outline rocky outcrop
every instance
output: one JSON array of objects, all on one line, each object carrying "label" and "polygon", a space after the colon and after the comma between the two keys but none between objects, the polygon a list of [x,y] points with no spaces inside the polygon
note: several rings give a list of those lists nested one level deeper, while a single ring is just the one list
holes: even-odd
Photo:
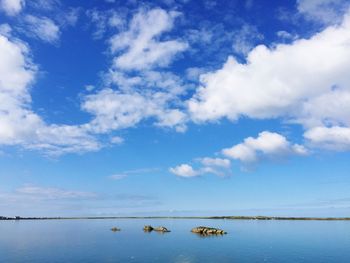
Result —
[{"label": "rocky outcrop", "polygon": [[162,227],[157,227],[153,229],[154,231],[161,232],[169,232],[171,231],[166,228],[167,227],[160,226]]},{"label": "rocky outcrop", "polygon": [[208,227],[203,226],[199,226],[192,229],[191,232],[196,233],[203,235],[219,235],[228,234],[225,231],[220,229]]},{"label": "rocky outcrop", "polygon": [[121,229],[116,227],[112,227],[111,230],[112,231],[114,232],[121,231]]},{"label": "rocky outcrop", "polygon": [[146,225],[146,227],[145,225],[143,229],[145,232],[149,232],[153,231],[153,227],[149,225]]},{"label": "rocky outcrop", "polygon": [[169,232],[171,231],[166,228],[167,227],[162,226],[153,228],[153,227],[149,225],[145,225],[147,226],[144,226],[143,230],[146,232],[156,231],[159,232]]}]

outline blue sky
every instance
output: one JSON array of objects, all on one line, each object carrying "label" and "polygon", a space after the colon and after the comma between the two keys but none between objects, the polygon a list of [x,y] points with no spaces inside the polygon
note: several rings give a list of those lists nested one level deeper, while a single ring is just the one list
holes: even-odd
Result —
[{"label": "blue sky", "polygon": [[350,211],[350,179],[348,174],[350,157],[350,6],[348,1],[336,0],[259,1],[255,0],[218,1],[212,0],[195,1],[189,0],[129,1],[108,0],[82,1],[44,0],[0,0],[0,210],[3,215],[39,216],[124,215],[270,215],[293,216],[348,216]]}]

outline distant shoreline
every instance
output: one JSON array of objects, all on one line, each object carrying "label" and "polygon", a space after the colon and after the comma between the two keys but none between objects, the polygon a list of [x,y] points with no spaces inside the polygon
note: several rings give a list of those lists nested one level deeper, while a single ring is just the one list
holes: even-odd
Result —
[{"label": "distant shoreline", "polygon": [[308,221],[306,220],[323,221],[350,221],[350,217],[290,217],[268,216],[210,216],[206,217],[200,216],[117,216],[95,217],[88,217],[90,216],[84,217],[19,217],[21,216],[14,217],[10,217],[0,216],[0,221],[11,220],[17,220],[15,221],[22,220],[67,220],[90,219],[133,219],[219,219],[224,220],[222,219],[229,220],[301,220]]}]

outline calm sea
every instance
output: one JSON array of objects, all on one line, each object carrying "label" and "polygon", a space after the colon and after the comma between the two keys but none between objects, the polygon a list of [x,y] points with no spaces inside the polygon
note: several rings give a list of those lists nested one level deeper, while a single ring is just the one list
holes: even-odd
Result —
[{"label": "calm sea", "polygon": [[[166,219],[162,220],[128,219],[108,220],[60,220],[28,221],[0,221],[0,262],[119,262],[174,262],[179,263],[202,262],[274,262],[278,263],[299,262],[350,263],[350,221],[268,221],[246,220],[204,220]],[[229,234],[222,236],[202,237],[190,232],[191,228],[200,225],[216,227],[226,230]],[[145,224],[156,226],[165,226],[173,232],[162,234],[154,232],[145,234],[142,229]],[[123,229],[119,232],[113,232],[109,230],[113,225]]]}]

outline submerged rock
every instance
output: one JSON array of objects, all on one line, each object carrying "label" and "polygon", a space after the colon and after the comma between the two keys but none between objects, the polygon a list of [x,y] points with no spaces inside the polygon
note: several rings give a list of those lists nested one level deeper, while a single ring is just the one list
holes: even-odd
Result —
[{"label": "submerged rock", "polygon": [[151,227],[153,226],[148,225],[144,226],[143,230],[146,232],[150,232],[155,228]]},{"label": "submerged rock", "polygon": [[223,231],[225,230],[214,228],[202,226],[200,226],[192,229],[191,232],[196,233],[203,235],[220,235],[227,234],[227,232]]},{"label": "submerged rock", "polygon": [[111,230],[112,231],[114,232],[121,231],[121,229],[116,227],[112,227]]}]

